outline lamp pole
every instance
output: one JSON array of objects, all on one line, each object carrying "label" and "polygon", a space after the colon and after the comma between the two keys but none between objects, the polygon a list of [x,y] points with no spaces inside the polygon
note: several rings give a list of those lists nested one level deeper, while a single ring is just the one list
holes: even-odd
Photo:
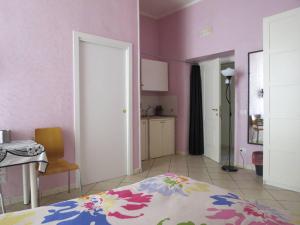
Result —
[{"label": "lamp pole", "polygon": [[238,170],[237,168],[231,165],[231,123],[232,117],[231,100],[231,76],[227,76],[226,79],[225,83],[226,85],[226,99],[228,103],[229,107],[229,143],[228,160],[229,164],[227,165],[222,166],[222,170],[229,172],[237,172]]}]

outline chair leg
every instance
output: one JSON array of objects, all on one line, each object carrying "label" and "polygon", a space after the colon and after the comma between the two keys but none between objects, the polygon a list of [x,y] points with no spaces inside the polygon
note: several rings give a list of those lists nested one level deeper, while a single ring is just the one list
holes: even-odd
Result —
[{"label": "chair leg", "polygon": [[42,192],[41,194],[40,185],[40,178],[38,175],[37,179],[37,183],[38,197],[38,204],[40,207],[41,198]]},{"label": "chair leg", "polygon": [[70,193],[70,169],[68,172],[68,193]]},{"label": "chair leg", "polygon": [[2,213],[3,214],[6,212],[4,202],[4,198],[2,193],[1,184],[0,187],[0,201]]}]

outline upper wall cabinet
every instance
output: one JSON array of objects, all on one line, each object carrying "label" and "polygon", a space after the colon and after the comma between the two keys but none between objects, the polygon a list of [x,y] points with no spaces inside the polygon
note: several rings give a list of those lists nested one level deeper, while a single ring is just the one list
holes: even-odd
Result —
[{"label": "upper wall cabinet", "polygon": [[145,59],[142,59],[141,66],[141,86],[142,90],[147,91],[168,91],[168,63],[164,62]]}]

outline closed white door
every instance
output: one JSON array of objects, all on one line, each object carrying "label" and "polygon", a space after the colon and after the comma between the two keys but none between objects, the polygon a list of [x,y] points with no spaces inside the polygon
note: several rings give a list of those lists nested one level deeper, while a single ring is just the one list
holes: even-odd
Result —
[{"label": "closed white door", "polygon": [[128,131],[128,117],[126,109],[128,109],[128,94],[129,84],[128,80],[130,64],[127,49],[121,46],[115,45],[113,40],[106,39],[104,40],[93,37],[90,42],[79,39],[79,71],[78,88],[80,112],[79,122],[80,132],[79,138],[80,142],[80,155],[79,153],[82,181],[83,184],[88,184],[122,176],[127,174],[128,158],[129,144],[128,135],[130,135]]},{"label": "closed white door", "polygon": [[148,143],[148,120],[144,119],[142,120],[141,121],[141,160],[147,160],[149,156],[147,155],[149,155],[148,146],[149,146]]},{"label": "closed white door", "polygon": [[209,158],[217,162],[220,162],[220,118],[219,114],[220,102],[220,62],[219,58],[214,60],[208,61],[200,63],[202,81],[203,107],[204,131],[204,155]]},{"label": "closed white door", "polygon": [[159,120],[150,120],[149,123],[149,144],[150,158],[154,158],[161,157],[163,154],[163,149],[162,145],[163,141],[162,125],[163,121]]},{"label": "closed white door", "polygon": [[300,137],[300,79],[300,8],[293,10],[264,19],[264,60],[265,104],[264,149],[264,172],[263,174],[265,183],[272,185],[297,191],[300,191]]}]

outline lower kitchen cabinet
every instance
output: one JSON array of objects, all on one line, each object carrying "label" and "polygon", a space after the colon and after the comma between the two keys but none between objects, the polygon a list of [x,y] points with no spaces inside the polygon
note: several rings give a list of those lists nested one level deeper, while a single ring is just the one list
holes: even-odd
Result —
[{"label": "lower kitchen cabinet", "polygon": [[147,160],[149,157],[149,151],[148,134],[148,120],[146,119],[142,119],[141,122],[141,133],[140,131],[141,137],[141,160]]},{"label": "lower kitchen cabinet", "polygon": [[161,118],[149,119],[149,146],[150,158],[155,158],[167,155],[175,154],[175,118],[172,117],[168,118],[170,117],[166,118]]}]

